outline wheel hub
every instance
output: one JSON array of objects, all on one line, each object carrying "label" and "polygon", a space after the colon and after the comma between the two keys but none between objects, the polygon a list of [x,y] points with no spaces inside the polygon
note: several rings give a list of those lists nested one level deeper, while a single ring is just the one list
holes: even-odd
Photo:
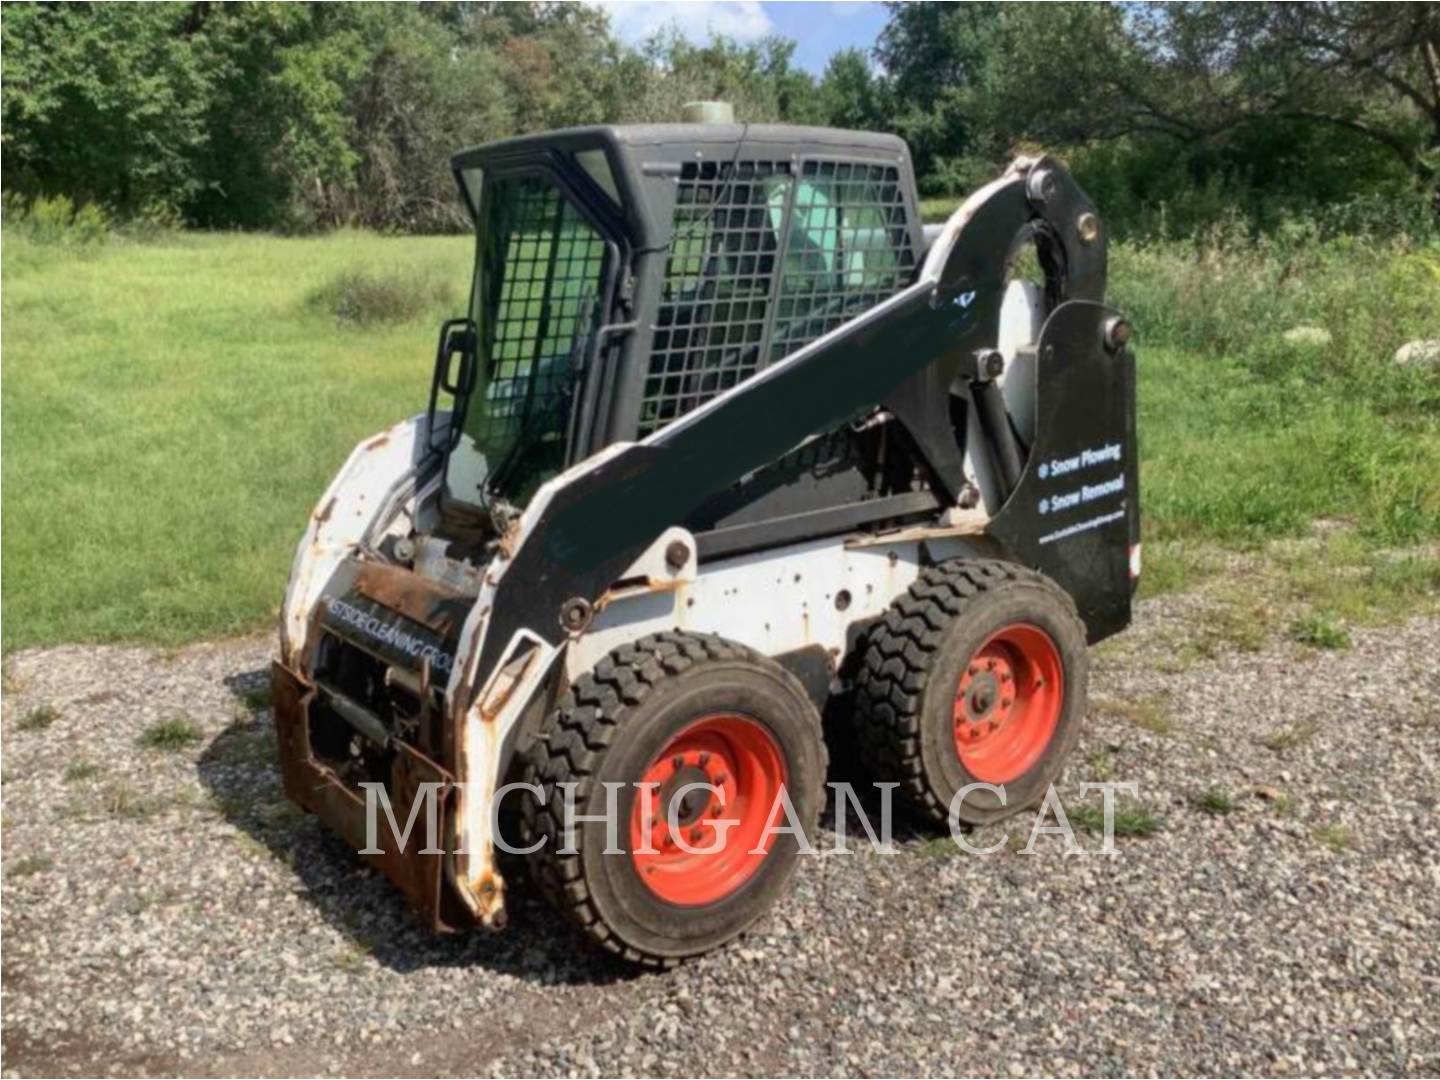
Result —
[{"label": "wheel hub", "polygon": [[[722,800],[703,787],[697,787],[693,785],[707,785],[718,788],[717,774],[707,773],[697,760],[688,760],[682,757],[682,764],[677,768],[671,763],[673,771],[668,779],[664,781],[658,791],[660,812],[668,817],[674,805],[678,823],[683,826],[692,824],[710,809],[719,810],[722,806]],[[690,758],[698,759],[698,754],[691,754]],[[680,802],[675,802],[677,795]]]},{"label": "wheel hub", "polygon": [[781,809],[777,796],[788,772],[778,743],[766,727],[749,718],[727,713],[703,718],[677,734],[651,762],[640,779],[631,817],[631,857],[642,882],[661,899],[684,907],[716,903],[740,888],[758,869],[773,845],[774,835],[766,833]]},{"label": "wheel hub", "polygon": [[972,654],[958,681],[953,712],[954,740],[958,756],[967,772],[978,781],[1000,784],[1018,778],[1035,763],[1048,745],[1058,723],[1063,697],[1063,672],[1056,644],[1044,630],[1029,624],[1013,624],[996,631]]}]

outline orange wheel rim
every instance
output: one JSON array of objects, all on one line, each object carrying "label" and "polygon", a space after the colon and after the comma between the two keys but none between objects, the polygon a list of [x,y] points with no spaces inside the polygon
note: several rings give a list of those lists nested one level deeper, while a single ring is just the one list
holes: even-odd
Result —
[{"label": "orange wheel rim", "polygon": [[1057,728],[1064,699],[1063,668],[1057,646],[1047,632],[1031,624],[1015,623],[997,630],[971,655],[957,685],[953,708],[953,729],[956,751],[967,773],[977,781],[999,784],[1015,780],[1029,770],[1043,754]]},{"label": "orange wheel rim", "polygon": [[640,880],[660,899],[679,906],[702,906],[720,901],[737,891],[756,874],[773,846],[775,834],[768,831],[784,810],[778,796],[786,781],[785,759],[774,736],[758,722],[736,714],[715,714],[698,720],[673,737],[646,768],[637,787],[630,823],[630,854]]}]

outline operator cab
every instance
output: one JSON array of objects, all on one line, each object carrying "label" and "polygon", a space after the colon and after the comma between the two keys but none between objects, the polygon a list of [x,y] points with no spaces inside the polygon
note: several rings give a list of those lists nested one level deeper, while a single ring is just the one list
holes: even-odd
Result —
[{"label": "operator cab", "polygon": [[[644,438],[910,284],[925,246],[905,142],[895,136],[828,129],[725,124],[679,124],[572,129],[492,143],[457,154],[451,162],[477,232],[476,260],[468,315],[444,326],[432,398],[432,416],[448,404],[455,420],[433,424],[432,446],[446,455],[441,512],[490,522],[498,532],[543,482],[610,443]],[[847,498],[886,486],[882,471],[872,466]]]}]

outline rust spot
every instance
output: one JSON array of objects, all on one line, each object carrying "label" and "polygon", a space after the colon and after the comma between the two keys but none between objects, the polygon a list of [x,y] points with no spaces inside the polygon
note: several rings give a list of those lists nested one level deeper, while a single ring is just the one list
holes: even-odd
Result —
[{"label": "rust spot", "polygon": [[[593,610],[597,614],[614,601],[646,594],[680,594],[690,583],[682,579],[670,579],[662,580],[649,577],[641,578],[637,577],[619,581],[612,584],[610,588],[596,600]],[[693,599],[688,603],[693,606]]]},{"label": "rust spot", "polygon": [[442,584],[405,569],[378,562],[363,562],[355,575],[355,589],[363,595],[448,638],[458,633],[473,601],[461,593]]},{"label": "rust spot", "polygon": [[317,524],[322,525],[328,521],[333,511],[336,500],[336,496],[332,496],[327,502],[314,513],[314,519]]},{"label": "rust spot", "polygon": [[390,434],[388,429],[368,441],[363,445],[363,450],[368,451],[375,450],[387,445],[390,440]]},{"label": "rust spot", "polygon": [[510,521],[503,534],[496,542],[496,551],[498,558],[507,561],[513,558],[514,551],[521,538],[521,531],[522,519],[517,516]]},{"label": "rust spot", "polygon": [[[287,797],[320,818],[358,852],[367,846],[367,812],[364,794],[339,777],[325,761],[317,757],[310,743],[311,708],[314,698],[314,687],[282,664],[272,665],[272,698],[283,784]],[[411,841],[402,847],[386,828],[377,829],[377,854],[362,854],[362,858],[392,881],[430,927],[448,932],[474,920],[445,886],[443,854],[422,854],[423,844]],[[455,776],[418,751],[397,739],[396,754],[386,785],[392,804],[403,817],[421,793],[422,783],[436,783],[437,808],[441,816],[439,836],[448,836],[455,803]]]},{"label": "rust spot", "polygon": [[536,648],[528,647],[524,653],[511,659],[501,669],[490,693],[480,704],[480,709],[482,722],[489,724],[495,721],[518,687],[537,653]]}]

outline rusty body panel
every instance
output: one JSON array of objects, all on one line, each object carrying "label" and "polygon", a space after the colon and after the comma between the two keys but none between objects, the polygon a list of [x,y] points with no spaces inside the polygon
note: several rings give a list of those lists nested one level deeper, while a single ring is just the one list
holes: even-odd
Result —
[{"label": "rusty body panel", "polygon": [[[316,699],[316,689],[278,661],[272,665],[273,704],[284,789],[288,798],[321,819],[397,887],[430,927],[439,931],[455,931],[471,921],[445,885],[446,854],[426,853],[423,818],[403,851],[384,825],[376,830],[377,854],[365,854],[368,821],[365,794],[347,783],[312,753],[309,731],[310,711]],[[387,789],[398,819],[407,817],[424,784],[438,784],[435,797],[438,809],[442,853],[452,833],[455,776],[404,742],[392,742],[395,754]]]},{"label": "rusty body panel", "polygon": [[357,591],[384,606],[428,628],[446,639],[456,638],[475,600],[441,583],[421,576],[403,568],[371,560],[361,563],[355,575],[354,586]]}]

